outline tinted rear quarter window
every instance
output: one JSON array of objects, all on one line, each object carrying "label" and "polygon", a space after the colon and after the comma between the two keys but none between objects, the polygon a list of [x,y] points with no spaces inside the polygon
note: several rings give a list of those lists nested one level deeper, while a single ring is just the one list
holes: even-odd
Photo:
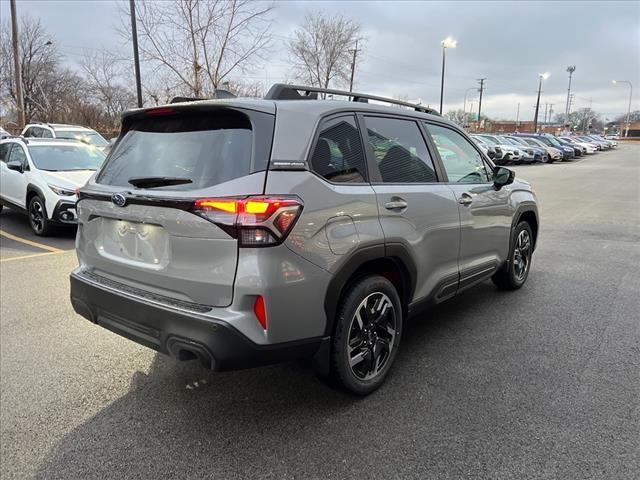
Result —
[{"label": "tinted rear quarter window", "polygon": [[241,112],[229,109],[218,109],[211,112],[188,112],[159,116],[152,116],[134,120],[112,151],[96,182],[101,184],[130,187],[129,178],[159,176],[189,178],[193,183],[161,188],[176,190],[188,190],[208,187],[229,181],[266,168],[266,161],[252,162],[253,135],[251,120]]},{"label": "tinted rear quarter window", "polygon": [[352,115],[329,119],[321,124],[315,148],[311,160],[311,167],[314,172],[332,182],[343,183],[363,183],[367,177],[364,154],[360,134],[355,119]]}]

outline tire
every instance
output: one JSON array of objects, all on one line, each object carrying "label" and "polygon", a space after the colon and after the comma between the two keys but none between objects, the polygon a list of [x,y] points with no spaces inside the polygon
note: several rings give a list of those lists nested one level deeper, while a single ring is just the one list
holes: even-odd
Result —
[{"label": "tire", "polygon": [[521,221],[515,228],[509,254],[508,260],[503,268],[502,268],[492,276],[492,281],[498,288],[506,290],[515,290],[521,288],[527,280],[532,261],[533,245],[533,235],[530,225],[525,221]]},{"label": "tire", "polygon": [[45,202],[41,198],[39,195],[34,195],[29,202],[28,209],[29,223],[34,233],[39,236],[47,236],[51,234],[53,229],[52,223],[49,220],[47,215]]},{"label": "tire", "polygon": [[336,324],[331,346],[331,379],[348,391],[357,395],[367,395],[376,390],[385,380],[397,353],[403,325],[403,316],[401,303],[397,292],[392,283],[382,276],[371,275],[358,279],[348,290],[341,300],[336,316]]}]

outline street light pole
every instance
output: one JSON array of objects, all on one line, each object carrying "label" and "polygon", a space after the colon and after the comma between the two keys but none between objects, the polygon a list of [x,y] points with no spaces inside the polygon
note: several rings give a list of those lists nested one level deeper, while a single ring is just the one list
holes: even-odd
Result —
[{"label": "street light pole", "polygon": [[442,115],[443,105],[444,80],[445,72],[445,68],[446,48],[455,48],[457,43],[457,42],[450,37],[448,37],[441,42],[442,48],[442,63],[441,82],[440,103],[440,107],[439,111]]},{"label": "street light pole", "polygon": [[477,87],[472,87],[470,88],[469,88],[465,91],[463,107],[463,113],[466,113],[466,104],[468,92],[473,90],[477,90]]},{"label": "street light pole", "polygon": [[539,74],[539,87],[537,95],[537,99],[534,118],[534,133],[537,133],[538,129],[537,130],[538,120],[539,109],[542,81],[543,79],[547,79],[550,75],[547,73],[542,73],[544,74]]},{"label": "street light pole", "polygon": [[623,80],[613,80],[612,83],[614,84],[621,83],[625,83],[629,85],[630,89],[628,108],[626,118],[625,139],[626,137],[627,139],[630,126],[630,114],[632,102],[632,83],[631,81]]},{"label": "street light pole", "polygon": [[133,46],[134,62],[136,86],[137,98],[137,105],[139,108],[143,106],[141,85],[140,70],[139,55],[138,48],[137,27],[135,7],[135,0],[130,0],[130,14],[131,18],[132,38]]},{"label": "street light pole", "polygon": [[570,95],[571,87],[572,75],[576,69],[575,65],[570,65],[572,66],[568,66],[566,70],[569,74],[569,80],[567,98],[565,112],[565,125],[569,123],[569,118],[568,120],[569,115],[570,103]]}]

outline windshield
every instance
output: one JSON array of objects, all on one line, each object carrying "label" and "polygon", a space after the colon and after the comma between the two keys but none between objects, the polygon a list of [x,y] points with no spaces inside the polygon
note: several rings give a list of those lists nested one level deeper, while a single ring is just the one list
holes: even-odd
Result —
[{"label": "windshield", "polygon": [[552,146],[562,146],[561,144],[556,138],[552,137],[541,137],[548,140]]},{"label": "windshield", "polygon": [[79,140],[92,145],[100,147],[106,146],[108,143],[101,135],[96,132],[90,131],[71,130],[67,131],[63,130],[56,130],[56,138],[69,139],[74,139]]},{"label": "windshield", "polygon": [[534,139],[526,138],[527,139],[522,139],[530,145],[535,146],[543,147],[545,146],[538,141]]},{"label": "windshield", "polygon": [[496,145],[500,145],[502,142],[497,139],[496,137],[485,135],[483,135],[483,138],[487,140],[492,144]]},{"label": "windshield", "polygon": [[75,145],[37,145],[29,144],[28,149],[33,162],[38,170],[53,171],[90,170],[97,170],[102,164],[105,158],[105,154],[94,146],[81,144]]},{"label": "windshield", "polygon": [[499,137],[503,142],[509,145],[521,146],[520,144],[509,137]]},{"label": "windshield", "polygon": [[512,140],[523,146],[529,146],[525,139],[520,138],[516,137],[510,137]]}]

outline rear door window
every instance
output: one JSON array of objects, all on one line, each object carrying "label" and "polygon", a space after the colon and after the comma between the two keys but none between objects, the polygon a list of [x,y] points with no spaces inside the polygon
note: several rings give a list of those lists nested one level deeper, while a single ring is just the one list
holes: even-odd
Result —
[{"label": "rear door window", "polygon": [[138,177],[175,177],[191,179],[191,183],[159,188],[177,190],[189,190],[209,187],[248,175],[256,171],[266,169],[267,158],[252,161],[253,137],[252,126],[248,117],[239,111],[227,109],[220,109],[214,112],[171,114],[164,116],[150,116],[135,120],[114,148],[97,179],[98,183],[117,186],[132,187],[128,180]]},{"label": "rear door window", "polygon": [[411,120],[383,117],[366,117],[365,119],[369,144],[372,150],[380,172],[383,183],[426,183],[437,182],[434,166],[423,137],[416,122]]}]

